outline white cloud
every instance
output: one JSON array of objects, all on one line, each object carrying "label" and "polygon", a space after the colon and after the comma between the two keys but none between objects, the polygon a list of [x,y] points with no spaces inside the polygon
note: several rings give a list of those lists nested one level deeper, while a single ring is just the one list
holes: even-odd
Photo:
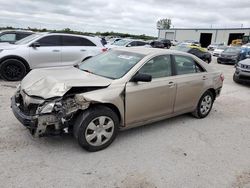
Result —
[{"label": "white cloud", "polygon": [[157,35],[156,25],[156,21],[161,18],[172,18],[172,24],[176,27],[211,27],[240,27],[242,23],[246,27],[250,27],[250,21],[248,12],[250,12],[250,0],[212,0],[208,1],[200,0],[146,0],[142,1],[130,0],[83,0],[85,1],[77,0],[16,0],[7,1],[5,0],[0,0],[0,5],[1,9],[0,16],[0,26],[31,27],[55,29],[60,29],[68,27],[75,30],[95,32],[98,31],[115,31],[142,34]]}]

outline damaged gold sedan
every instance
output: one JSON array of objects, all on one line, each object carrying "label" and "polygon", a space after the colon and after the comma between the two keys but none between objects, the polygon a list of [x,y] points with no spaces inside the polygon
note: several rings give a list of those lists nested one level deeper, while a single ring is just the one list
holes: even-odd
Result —
[{"label": "damaged gold sedan", "polygon": [[114,49],[87,60],[74,67],[68,68],[54,68],[33,70],[24,78],[12,99],[11,105],[13,113],[20,122],[30,130],[31,134],[38,137],[52,135],[57,135],[71,131],[82,147],[89,151],[97,151],[105,148],[110,145],[115,138],[119,129],[130,128],[186,113],[191,113],[198,118],[203,118],[207,116],[211,110],[215,99],[220,93],[224,79],[221,72],[213,69],[207,64],[193,55],[177,51],[145,48],[128,48],[124,49]]}]

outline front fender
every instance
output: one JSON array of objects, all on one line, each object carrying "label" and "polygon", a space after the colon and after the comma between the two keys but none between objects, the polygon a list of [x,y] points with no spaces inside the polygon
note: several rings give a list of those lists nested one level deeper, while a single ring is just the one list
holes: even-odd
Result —
[{"label": "front fender", "polygon": [[104,104],[111,104],[115,106],[118,110],[120,114],[119,114],[121,118],[121,126],[124,126],[125,122],[125,106],[124,104],[125,100],[125,96],[124,92],[125,88],[125,84],[121,84],[123,85],[110,86],[106,88],[89,92],[80,94],[77,94],[77,95],[85,97],[83,98],[93,104],[99,103]]}]

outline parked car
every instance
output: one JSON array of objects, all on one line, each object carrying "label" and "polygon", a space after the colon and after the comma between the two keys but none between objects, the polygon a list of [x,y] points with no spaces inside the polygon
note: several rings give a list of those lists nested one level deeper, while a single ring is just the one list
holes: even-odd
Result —
[{"label": "parked car", "polygon": [[105,148],[111,144],[115,138],[119,129],[125,129],[161,120],[167,118],[190,112],[197,118],[204,118],[208,115],[212,108],[214,100],[219,96],[223,82],[223,76],[221,72],[213,69],[208,65],[198,58],[190,54],[169,50],[150,48],[135,48],[119,48],[113,49],[89,59],[84,62],[79,64],[78,68],[74,67],[67,69],[53,68],[32,70],[23,80],[11,100],[11,105],[13,113],[20,122],[30,130],[31,134],[38,137],[52,135],[57,135],[63,133],[66,128],[68,132],[72,131],[79,144],[88,151],[97,151]]},{"label": "parked car", "polygon": [[3,30],[5,31],[0,31],[0,43],[4,43],[2,42],[9,43],[13,43],[24,38],[33,34],[35,33],[31,31],[21,30]]},{"label": "parked car", "polygon": [[199,42],[194,40],[184,40],[184,41],[177,44],[177,46],[195,46],[200,47],[201,46]]},{"label": "parked car", "polygon": [[4,80],[15,81],[20,80],[28,73],[30,69],[50,67],[61,66],[71,66],[93,56],[94,56],[106,50],[106,49],[102,44],[99,38],[79,35],[75,35],[58,33],[38,33],[29,36],[19,41],[14,44],[2,45],[0,47],[0,74]]},{"label": "parked car", "polygon": [[206,48],[210,51],[213,51],[217,48],[221,46],[224,46],[224,43],[212,43]]},{"label": "parked car", "polygon": [[108,44],[112,45],[114,43],[122,39],[123,38],[112,38],[108,40],[107,43]]},{"label": "parked car", "polygon": [[165,46],[161,41],[153,40],[155,41],[151,41],[149,44],[151,47],[156,48],[164,48]]},{"label": "parked car", "polygon": [[186,52],[194,55],[201,59],[207,63],[210,63],[212,59],[211,55],[210,53],[205,50],[207,49],[202,48],[202,47],[190,45],[191,46],[186,46],[182,45],[184,46],[179,45],[181,46],[176,46],[172,49],[176,50]]},{"label": "parked car", "polygon": [[242,45],[243,48],[250,48],[250,43],[245,43],[247,44]]},{"label": "parked car", "polygon": [[226,46],[220,46],[216,48],[215,48],[213,52],[212,51],[213,56],[218,57],[220,56],[223,51],[228,47]]},{"label": "parked car", "polygon": [[107,44],[107,42],[105,38],[103,37],[99,37],[101,38],[101,42],[103,46]]},{"label": "parked car", "polygon": [[111,45],[106,45],[106,46],[108,49],[120,47],[129,47],[142,46],[147,45],[147,42],[141,40],[129,39],[122,39],[120,40],[115,42]]},{"label": "parked car", "polygon": [[235,74],[234,72],[233,80],[237,83],[248,83],[249,85],[250,81],[250,59],[248,58],[238,62],[235,67],[236,67]]},{"label": "parked car", "polygon": [[175,46],[179,44],[180,43],[176,40],[171,40],[171,46]]},{"label": "parked car", "polygon": [[169,49],[171,46],[171,41],[167,39],[163,39],[159,41],[162,42],[164,44],[164,48],[165,48]]},{"label": "parked car", "polygon": [[250,54],[250,49],[248,48],[237,47],[233,46],[235,47],[229,47],[225,49],[217,59],[217,61],[220,65],[221,63],[228,64],[235,64],[242,60],[246,59],[248,57],[246,56]]}]

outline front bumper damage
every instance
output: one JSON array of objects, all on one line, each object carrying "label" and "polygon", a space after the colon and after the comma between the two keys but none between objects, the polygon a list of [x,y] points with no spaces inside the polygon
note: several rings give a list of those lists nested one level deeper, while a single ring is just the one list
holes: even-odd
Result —
[{"label": "front bumper damage", "polygon": [[88,108],[91,102],[86,101],[84,97],[80,94],[72,95],[68,97],[61,97],[48,100],[36,97],[32,97],[26,94],[25,91],[19,89],[16,93],[11,99],[11,107],[14,115],[25,127],[29,129],[30,133],[35,137],[39,137],[53,135],[57,135],[61,134],[65,132],[65,128],[69,128],[71,121],[78,110],[84,110]]},{"label": "front bumper damage", "polygon": [[11,106],[13,113],[18,120],[27,128],[28,128],[31,134],[35,137],[40,137],[50,135],[56,135],[61,133],[61,124],[60,120],[57,116],[49,114],[39,115],[31,115],[27,114],[20,109],[15,97],[12,97],[11,100]]}]

